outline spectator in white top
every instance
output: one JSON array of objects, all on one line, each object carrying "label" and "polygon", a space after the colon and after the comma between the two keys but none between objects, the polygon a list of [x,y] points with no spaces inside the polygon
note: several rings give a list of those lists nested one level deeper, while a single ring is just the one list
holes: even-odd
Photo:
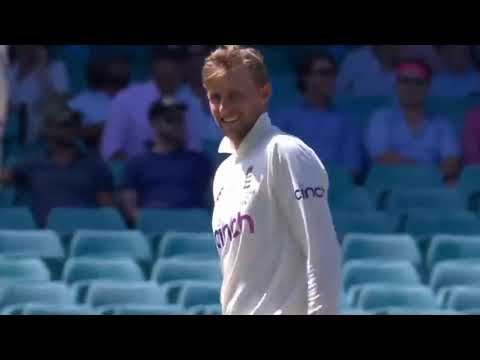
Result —
[{"label": "spectator in white top", "polygon": [[395,87],[395,68],[401,55],[401,45],[368,45],[352,52],[347,56],[341,67],[338,79],[337,92],[338,96],[393,96]]},{"label": "spectator in white top", "polygon": [[83,128],[81,132],[83,138],[86,144],[94,149],[98,147],[100,142],[104,124],[107,118],[114,97],[121,91],[128,87],[131,77],[131,66],[129,60],[123,57],[115,56],[116,57],[94,59],[89,63],[87,72],[89,88],[71,100],[69,104],[71,108],[83,115]]},{"label": "spectator in white top", "polygon": [[471,49],[469,45],[438,45],[437,49],[442,61],[442,71],[438,72],[433,78],[432,87],[430,95],[442,97],[466,97],[478,92],[480,81],[480,75],[475,68]]},{"label": "spectator in white top", "polygon": [[197,151],[201,150],[200,134],[202,130],[201,115],[201,109],[198,101],[190,88],[183,84],[183,80],[181,64],[184,60],[185,52],[182,48],[175,46],[163,46],[155,49],[152,70],[152,80],[142,84],[134,84],[119,94],[113,101],[105,126],[101,146],[101,152],[104,159],[108,161],[115,160],[127,160],[145,151],[147,142],[152,140],[154,135],[148,119],[148,111],[154,102],[166,97],[172,97],[177,101],[184,103],[187,107],[186,119],[187,135],[187,146],[189,150]]},{"label": "spectator in white top", "polygon": [[29,143],[35,142],[39,134],[40,125],[40,109],[43,103],[50,97],[56,95],[66,95],[69,91],[69,79],[67,69],[63,63],[52,59],[49,55],[47,47],[43,45],[19,45],[14,47],[14,60],[9,72],[10,96],[10,104],[13,111],[18,110],[22,105],[26,105],[28,109],[28,121],[26,133],[26,142]]}]

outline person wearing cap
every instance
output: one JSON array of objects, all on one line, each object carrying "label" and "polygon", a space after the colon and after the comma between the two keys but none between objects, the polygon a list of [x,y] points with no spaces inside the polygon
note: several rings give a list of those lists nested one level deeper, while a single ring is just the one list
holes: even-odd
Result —
[{"label": "person wearing cap", "polygon": [[32,158],[23,160],[12,168],[0,170],[0,183],[12,183],[16,186],[25,188],[31,196],[33,212],[39,226],[44,227],[51,209],[59,207],[70,207],[93,208],[100,206],[105,207],[113,206],[113,177],[108,167],[98,156],[87,153],[78,142],[78,135],[81,124],[81,115],[71,110],[64,99],[60,98],[50,99],[43,109],[43,118],[42,135],[46,140],[46,151],[36,153]]},{"label": "person wearing cap", "polygon": [[154,51],[152,67],[152,79],[145,83],[135,84],[123,91],[114,99],[106,121],[101,146],[101,154],[106,161],[117,160],[127,160],[139,154],[143,153],[147,142],[153,139],[154,133],[149,123],[148,114],[151,104],[163,97],[173,97],[189,106],[186,115],[187,148],[194,151],[201,151],[200,136],[202,129],[202,125],[198,115],[201,111],[199,103],[189,88],[183,82],[181,65],[185,57],[185,51],[178,47],[163,46],[158,48]]},{"label": "person wearing cap", "polygon": [[414,164],[440,167],[446,182],[453,182],[458,175],[460,167],[460,149],[455,132],[448,120],[428,112],[426,108],[426,102],[432,79],[432,72],[430,66],[423,61],[414,59],[402,61],[397,68],[396,77],[398,102],[393,107],[379,110],[373,114],[367,131],[366,146],[371,161],[377,164],[388,165]]},{"label": "person wearing cap", "polygon": [[208,159],[202,155],[188,150],[186,146],[186,117],[187,105],[178,102],[173,98],[165,98],[154,103],[149,110],[149,120],[155,136],[147,151],[132,158],[126,163],[125,177],[121,196],[123,209],[128,220],[134,224],[138,221],[139,208],[200,208],[206,206],[205,201],[212,175],[212,167]]}]

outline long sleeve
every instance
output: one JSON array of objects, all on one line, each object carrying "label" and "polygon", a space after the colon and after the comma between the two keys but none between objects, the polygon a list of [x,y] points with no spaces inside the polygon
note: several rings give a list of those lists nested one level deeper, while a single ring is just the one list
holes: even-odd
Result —
[{"label": "long sleeve", "polygon": [[101,147],[101,152],[102,156],[105,161],[110,161],[115,154],[120,151],[125,151],[126,143],[129,135],[129,127],[130,119],[128,110],[125,105],[125,100],[121,95],[113,100],[105,125]]},{"label": "long sleeve", "polygon": [[303,144],[295,140],[285,138],[284,142],[276,145],[271,160],[271,187],[272,195],[287,220],[293,240],[299,243],[306,259],[305,268],[308,285],[308,315],[334,315],[338,313],[338,308],[341,283],[341,251],[334,227],[328,203],[328,189],[329,185],[328,176],[323,166],[313,151]]}]

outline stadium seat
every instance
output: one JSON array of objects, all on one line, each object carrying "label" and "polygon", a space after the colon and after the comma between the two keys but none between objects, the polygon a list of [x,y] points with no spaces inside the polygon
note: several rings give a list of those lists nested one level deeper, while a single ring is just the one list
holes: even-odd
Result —
[{"label": "stadium seat", "polygon": [[351,96],[344,96],[336,99],[336,106],[343,111],[347,113],[352,117],[357,120],[362,124],[367,124],[372,114],[377,110],[382,107],[389,106],[392,102],[392,98],[388,97],[372,96],[359,97]]},{"label": "stadium seat", "polygon": [[30,304],[55,305],[75,305],[74,294],[66,285],[58,283],[19,283],[17,284],[6,285],[0,293],[0,308],[5,309],[6,307]]},{"label": "stadium seat", "polygon": [[29,209],[27,208],[0,208],[0,230],[34,230],[38,228]]},{"label": "stadium seat", "polygon": [[173,282],[197,280],[210,281],[214,281],[221,282],[221,272],[219,262],[210,261],[208,262],[172,260],[164,260],[160,259],[155,265],[152,272],[152,280],[160,285]]},{"label": "stadium seat", "polygon": [[162,238],[159,249],[158,256],[161,258],[179,258],[195,260],[218,260],[219,256],[216,247],[214,238],[211,232],[207,233],[183,233],[169,232]]},{"label": "stadium seat", "polygon": [[396,232],[398,228],[398,219],[381,212],[357,212],[359,211],[352,212],[336,211],[332,213],[339,240],[343,241],[344,236],[349,233],[391,234]]},{"label": "stadium seat", "polygon": [[63,277],[63,281],[70,285],[78,283],[84,283],[95,280],[117,280],[125,282],[129,281],[140,282],[145,280],[142,272],[139,266],[131,259],[104,259],[80,258],[78,259],[72,258],[67,261],[64,270]]},{"label": "stadium seat", "polygon": [[93,231],[85,230],[76,232],[72,240],[71,252],[71,256],[76,258],[83,257],[91,257],[103,259],[126,258],[130,258],[140,262],[150,262],[153,257],[150,246],[143,234],[137,231]]},{"label": "stadium seat", "polygon": [[134,305],[106,307],[103,307],[102,311],[103,315],[128,316],[172,316],[189,315],[189,313],[182,307],[178,305],[163,305],[159,306],[145,305],[136,305],[132,304]]},{"label": "stadium seat", "polygon": [[353,178],[348,172],[345,168],[324,162],[324,164],[327,170],[329,179],[330,187],[330,199],[333,203],[339,198],[340,202],[344,194],[355,189]]},{"label": "stadium seat", "polygon": [[382,196],[395,188],[425,189],[438,188],[443,187],[442,177],[438,169],[429,167],[409,166],[385,166],[375,165],[369,173],[366,183],[367,188],[373,193],[382,206]]},{"label": "stadium seat", "polygon": [[344,189],[341,194],[337,194],[332,196],[331,202],[331,206],[334,211],[363,212],[371,212],[376,210],[376,206],[375,202],[366,188],[359,187],[353,188],[353,186],[350,190]]},{"label": "stadium seat", "polygon": [[56,306],[42,305],[25,305],[22,310],[22,315],[31,316],[86,316],[99,315],[99,313],[89,307],[73,305]]},{"label": "stadium seat", "polygon": [[51,279],[50,271],[43,261],[39,259],[22,259],[0,258],[0,283],[27,282],[49,282]]},{"label": "stadium seat", "polygon": [[15,189],[11,187],[2,187],[0,184],[0,208],[6,208],[11,207],[14,205],[15,199]]},{"label": "stadium seat", "polygon": [[200,305],[218,305],[220,302],[220,291],[221,287],[220,284],[207,282],[203,283],[197,282],[199,283],[192,283],[185,286],[181,289],[178,300],[179,304],[188,309]]},{"label": "stadium seat", "polygon": [[48,228],[57,232],[62,236],[70,236],[77,231],[84,230],[119,231],[128,230],[121,215],[116,209],[110,208],[85,209],[83,208],[56,208],[51,211],[48,218]]},{"label": "stadium seat", "polygon": [[222,310],[221,305],[201,305],[190,308],[190,312],[192,315],[211,316],[221,316],[222,314]]},{"label": "stadium seat", "polygon": [[472,213],[465,211],[452,211],[446,210],[436,211],[432,209],[430,211],[426,211],[423,209],[412,209],[407,213],[406,232],[412,234],[420,240],[428,239],[437,234],[462,235],[480,235],[480,219]]},{"label": "stadium seat", "polygon": [[469,195],[473,195],[475,193],[480,193],[480,166],[476,165],[477,166],[467,166],[463,169],[459,179],[458,188],[463,192]]},{"label": "stadium seat", "polygon": [[350,234],[345,237],[343,246],[344,252],[344,261],[347,262],[353,260],[363,260],[372,259],[386,261],[406,261],[410,262],[416,267],[420,266],[421,262],[421,255],[413,238],[408,235],[395,235],[355,234]]},{"label": "stadium seat", "polygon": [[137,283],[129,282],[125,283],[113,282],[99,282],[91,285],[88,291],[86,301],[87,304],[95,308],[122,305],[152,305],[156,306],[161,305],[168,305],[166,290],[153,283],[143,282]]},{"label": "stadium seat", "polygon": [[368,284],[386,284],[411,286],[420,285],[420,279],[416,270],[410,262],[402,261],[385,262],[381,261],[358,261],[351,261],[344,266],[343,286],[345,291],[349,291],[353,286],[360,286]]},{"label": "stadium seat", "polygon": [[434,267],[430,280],[430,286],[433,291],[437,293],[442,289],[446,289],[454,287],[463,286],[480,287],[480,263],[448,262],[443,262]]},{"label": "stadium seat", "polygon": [[65,254],[59,239],[54,232],[41,230],[35,231],[0,231],[0,256],[49,259],[47,258],[63,259]]},{"label": "stadium seat", "polygon": [[393,190],[387,198],[386,209],[389,213],[399,215],[406,214],[409,209],[418,209],[433,210],[437,209],[460,210],[467,210],[468,204],[466,197],[459,192],[451,189],[397,189]]},{"label": "stadium seat", "polygon": [[200,209],[188,210],[147,209],[140,211],[140,217],[138,225],[139,230],[151,237],[160,237],[169,232],[211,232],[211,218],[208,211]]},{"label": "stadium seat", "polygon": [[359,296],[358,303],[360,308],[376,312],[380,312],[384,309],[396,307],[419,309],[423,308],[429,310],[439,308],[434,296],[430,289],[420,286],[411,287],[382,285],[371,285],[365,287]]},{"label": "stadium seat", "polygon": [[446,304],[446,308],[458,311],[471,311],[476,309],[480,309],[480,288],[459,288],[452,291],[452,292]]},{"label": "stadium seat", "polygon": [[378,315],[399,316],[445,316],[460,315],[462,314],[452,310],[432,309],[418,309],[412,308],[392,307],[381,311],[381,313],[377,313]]},{"label": "stadium seat", "polygon": [[430,248],[427,255],[427,267],[432,270],[437,264],[444,261],[465,260],[477,260],[480,264],[480,236],[473,236],[469,237],[465,236],[443,235],[438,235],[433,237]]}]

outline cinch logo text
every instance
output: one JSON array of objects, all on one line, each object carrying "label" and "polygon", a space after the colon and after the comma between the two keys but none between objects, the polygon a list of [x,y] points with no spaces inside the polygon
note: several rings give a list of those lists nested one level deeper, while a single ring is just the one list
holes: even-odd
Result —
[{"label": "cinch logo text", "polygon": [[252,217],[248,215],[243,215],[239,212],[236,218],[232,219],[230,223],[215,231],[215,235],[216,243],[218,250],[222,250],[227,244],[227,242],[230,242],[237,238],[241,236],[244,231],[249,231],[251,235],[255,233],[255,223]]},{"label": "cinch logo text", "polygon": [[325,195],[326,191],[323,187],[311,188],[312,187],[304,189],[299,189],[295,191],[295,196],[297,200],[306,200],[312,198],[323,198]]}]

